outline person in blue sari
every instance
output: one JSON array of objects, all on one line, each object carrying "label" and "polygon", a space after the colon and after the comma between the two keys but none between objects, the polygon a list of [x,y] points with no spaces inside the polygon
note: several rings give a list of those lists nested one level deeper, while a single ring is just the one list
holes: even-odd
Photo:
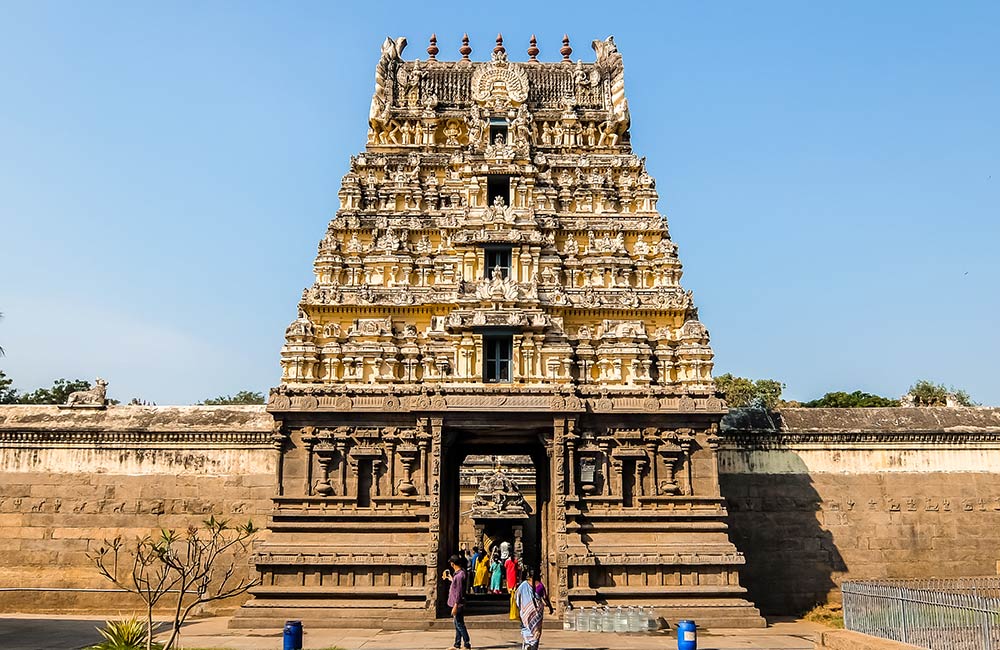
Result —
[{"label": "person in blue sari", "polygon": [[490,582],[490,592],[496,594],[501,593],[501,587],[503,576],[504,567],[503,563],[500,559],[499,551],[494,550],[490,565],[490,573],[491,577]]},{"label": "person in blue sari", "polygon": [[527,573],[526,579],[519,584],[514,596],[521,622],[522,644],[522,650],[537,650],[539,647],[543,624],[544,616],[543,600],[536,594],[535,586],[540,574],[536,568]]}]

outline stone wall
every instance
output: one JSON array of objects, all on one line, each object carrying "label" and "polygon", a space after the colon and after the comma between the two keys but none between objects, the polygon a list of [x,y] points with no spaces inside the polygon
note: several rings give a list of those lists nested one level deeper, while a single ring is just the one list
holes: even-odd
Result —
[{"label": "stone wall", "polygon": [[130,539],[164,528],[184,529],[212,515],[243,521],[249,518],[263,528],[273,492],[276,453],[270,442],[271,418],[259,407],[111,407],[107,409],[66,409],[53,406],[4,406],[0,408],[0,610],[40,612],[129,611],[134,607],[134,597],[106,590],[114,586],[100,577],[85,555],[116,534]]},{"label": "stone wall", "polygon": [[742,578],[753,600],[765,613],[796,613],[839,596],[836,589],[841,580],[883,577],[940,577],[996,574],[1000,552],[1000,408],[881,408],[877,409],[788,409],[778,414],[734,410],[723,422],[724,442],[719,454],[721,488],[728,501],[733,540],[747,558]]},{"label": "stone wall", "polygon": [[[728,501],[732,539],[748,559],[741,578],[755,603],[769,613],[793,613],[838,596],[836,589],[842,578],[947,576],[996,574],[1000,552],[1000,409],[787,409],[779,415],[734,411],[726,418],[719,455],[721,488]],[[3,610],[40,612],[127,611],[129,605],[118,593],[57,590],[108,589],[85,557],[105,538],[120,534],[130,537],[164,527],[183,528],[211,514],[266,523],[276,470],[270,417],[259,407],[112,407],[104,411],[33,406],[1,406],[0,411],[0,606]]]},{"label": "stone wall", "polygon": [[819,633],[819,638],[814,646],[815,650],[920,650],[919,646],[877,638],[846,630],[838,630]]}]

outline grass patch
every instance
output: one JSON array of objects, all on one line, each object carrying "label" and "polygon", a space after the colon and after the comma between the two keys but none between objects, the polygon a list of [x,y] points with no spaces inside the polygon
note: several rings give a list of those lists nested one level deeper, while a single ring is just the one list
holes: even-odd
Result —
[{"label": "grass patch", "polygon": [[829,603],[821,605],[817,605],[803,615],[804,620],[821,624],[833,628],[841,629],[844,628],[844,621],[842,607],[840,603]]}]

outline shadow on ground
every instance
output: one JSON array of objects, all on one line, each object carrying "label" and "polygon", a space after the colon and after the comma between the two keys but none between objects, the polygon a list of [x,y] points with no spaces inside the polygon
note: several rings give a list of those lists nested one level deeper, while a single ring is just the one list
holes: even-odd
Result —
[{"label": "shadow on ground", "polygon": [[95,628],[104,625],[105,620],[26,619],[18,619],[0,618],[0,647],[4,650],[78,650],[100,642],[102,638]]}]

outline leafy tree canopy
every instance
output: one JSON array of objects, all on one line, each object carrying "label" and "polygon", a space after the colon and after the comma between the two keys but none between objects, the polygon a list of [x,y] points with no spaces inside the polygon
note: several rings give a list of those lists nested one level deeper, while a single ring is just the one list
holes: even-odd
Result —
[{"label": "leafy tree canopy", "polygon": [[755,380],[726,373],[715,378],[716,389],[721,393],[729,406],[734,408],[749,407],[762,407],[768,409],[775,409],[782,403],[781,396],[784,384],[778,381],[770,379],[761,379]]},{"label": "leafy tree canopy", "polygon": [[71,381],[61,378],[56,380],[51,388],[39,388],[34,391],[20,395],[17,401],[23,404],[65,404],[70,393],[77,391],[83,391],[91,389],[91,382],[79,379]]},{"label": "leafy tree canopy", "polygon": [[222,396],[212,399],[207,399],[200,403],[203,405],[260,405],[265,404],[264,394],[260,392],[248,391],[244,390],[239,392],[232,396],[228,395]]},{"label": "leafy tree canopy", "polygon": [[908,394],[913,397],[916,406],[946,406],[950,394],[960,406],[975,406],[976,404],[965,390],[951,388],[947,388],[942,384],[936,384],[928,380],[917,380],[909,389]]},{"label": "leafy tree canopy", "polygon": [[857,390],[850,393],[841,391],[829,392],[818,399],[802,403],[801,407],[812,408],[851,408],[888,407],[899,406],[899,400],[887,398]]},{"label": "leafy tree canopy", "polygon": [[0,370],[0,404],[12,404],[17,403],[17,391],[12,388],[13,380],[7,377],[4,371]]},{"label": "leafy tree canopy", "polygon": [[[65,404],[71,392],[88,390],[92,387],[89,381],[79,379],[70,381],[63,378],[57,379],[51,388],[39,388],[31,392],[20,393],[12,387],[12,380],[0,369],[0,404],[22,404],[55,405]],[[118,400],[108,398],[107,402],[111,405],[120,404]]]}]

